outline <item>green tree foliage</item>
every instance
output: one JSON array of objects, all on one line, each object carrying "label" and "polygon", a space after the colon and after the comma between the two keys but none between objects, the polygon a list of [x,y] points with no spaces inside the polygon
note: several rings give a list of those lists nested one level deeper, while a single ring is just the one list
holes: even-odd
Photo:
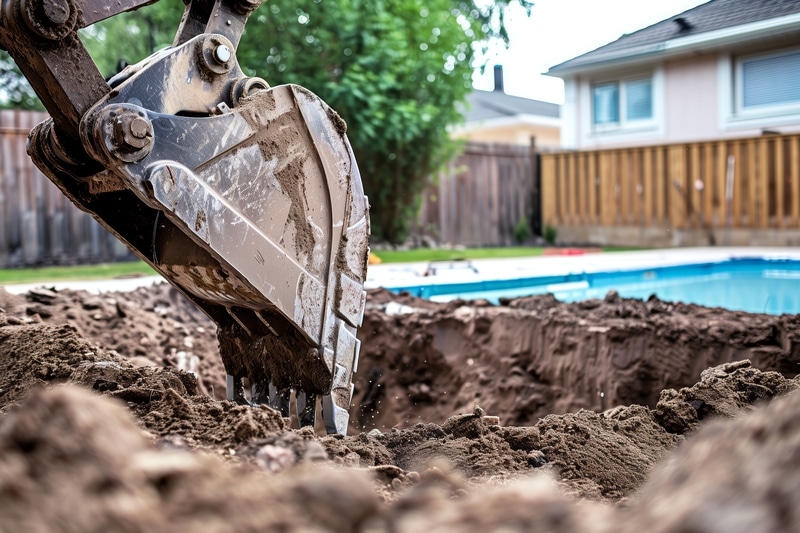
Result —
[{"label": "green tree foliage", "polygon": [[4,51],[0,51],[0,108],[7,109],[43,110],[43,106],[30,85],[24,77],[13,60],[8,53]]},{"label": "green tree foliage", "polygon": [[133,64],[159,50],[172,44],[177,29],[184,9],[183,2],[164,0],[151,6],[110,18],[89,28],[82,30],[81,36],[93,59],[104,76],[108,77],[118,72],[122,64]]},{"label": "green tree foliage", "polygon": [[[237,54],[244,71],[266,79],[270,84],[297,83],[313,91],[339,112],[348,124],[348,134],[359,165],[366,192],[370,198],[373,234],[391,243],[403,240],[418,206],[419,194],[428,179],[456,152],[457,144],[449,139],[448,128],[462,120],[457,108],[471,89],[472,70],[482,62],[490,42],[508,42],[503,18],[508,4],[519,3],[530,13],[531,0],[314,0],[268,0],[251,16]],[[105,76],[113,74],[119,61],[135,62],[170,42],[182,14],[182,2],[166,1],[111,19],[84,31],[84,40]]]}]

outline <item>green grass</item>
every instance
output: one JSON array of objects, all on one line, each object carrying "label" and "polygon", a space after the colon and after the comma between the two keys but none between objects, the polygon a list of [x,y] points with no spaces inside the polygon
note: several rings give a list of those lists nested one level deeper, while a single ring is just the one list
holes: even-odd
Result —
[{"label": "green grass", "polygon": [[384,250],[373,252],[385,263],[420,262],[463,260],[498,258],[511,258],[541,256],[544,249],[540,247],[501,247],[497,248],[471,248],[460,250],[435,249],[421,248],[402,251]]},{"label": "green grass", "polygon": [[84,280],[109,279],[142,275],[156,275],[155,271],[142,261],[75,266],[31,268],[25,269],[0,269],[0,285],[27,283]]},{"label": "green grass", "polygon": [[[437,261],[513,258],[534,257],[543,255],[545,248],[541,247],[498,247],[494,248],[471,248],[460,250],[430,249],[422,248],[402,251],[382,250],[374,252],[384,263],[424,262]],[[605,252],[630,251],[642,250],[641,248],[619,247],[601,248]]]}]

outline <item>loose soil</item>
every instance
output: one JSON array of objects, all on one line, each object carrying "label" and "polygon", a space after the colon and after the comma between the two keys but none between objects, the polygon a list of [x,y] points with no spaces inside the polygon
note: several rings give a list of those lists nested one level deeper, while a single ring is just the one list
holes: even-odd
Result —
[{"label": "loose soil", "polygon": [[565,532],[656,531],[790,531],[800,529],[800,389],[800,324],[796,316],[755,315],[667,302],[627,300],[611,292],[605,299],[566,305],[546,296],[517,299],[494,306],[484,302],[436,304],[382,291],[371,291],[360,337],[363,343],[349,437],[326,436],[311,428],[301,429],[268,407],[243,407],[224,400],[224,377],[213,323],[167,284],[130,292],[98,295],[41,288],[19,296],[0,292],[0,531],[331,531],[354,532],[546,531]]}]

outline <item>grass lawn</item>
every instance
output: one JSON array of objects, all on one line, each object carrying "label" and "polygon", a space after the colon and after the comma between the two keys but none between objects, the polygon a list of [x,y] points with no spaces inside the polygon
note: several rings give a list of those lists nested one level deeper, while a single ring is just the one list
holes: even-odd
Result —
[{"label": "grass lawn", "polygon": [[142,261],[131,262],[108,263],[78,266],[66,266],[18,269],[0,269],[0,285],[20,283],[34,283],[52,281],[108,279],[146,275],[147,276],[156,275],[155,271]]},{"label": "grass lawn", "polygon": [[379,257],[383,263],[421,262],[455,260],[463,260],[497,258],[507,258],[541,256],[545,248],[539,247],[500,247],[496,248],[470,248],[461,250],[435,249],[421,248],[401,251],[387,250],[372,252]]},{"label": "grass lawn", "polygon": [[[404,251],[381,250],[373,253],[384,263],[423,262],[449,260],[495,259],[504,258],[515,258],[540,256],[544,254],[545,248],[541,247],[498,247],[494,248],[471,248],[460,250],[430,249],[422,248]],[[639,250],[634,248],[623,248],[601,248],[605,252]]]}]

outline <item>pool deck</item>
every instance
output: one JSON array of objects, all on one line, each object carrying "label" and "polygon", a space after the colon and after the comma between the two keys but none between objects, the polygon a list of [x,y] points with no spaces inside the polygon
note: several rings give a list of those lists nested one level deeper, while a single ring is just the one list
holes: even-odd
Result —
[{"label": "pool deck", "polygon": [[[489,259],[462,261],[382,264],[370,266],[365,286],[369,289],[378,287],[395,288],[413,286],[545,276],[644,269],[648,268],[725,261],[734,258],[800,259],[800,248],[728,247],[700,247],[696,248],[663,249],[631,252],[603,252],[578,255],[549,255],[529,258]],[[65,289],[84,290],[94,293],[113,291],[132,291],[139,287],[166,282],[158,275],[134,278],[93,281],[66,281],[43,283],[6,285],[5,290],[17,294],[25,293],[33,288],[45,286],[59,290]]]}]

